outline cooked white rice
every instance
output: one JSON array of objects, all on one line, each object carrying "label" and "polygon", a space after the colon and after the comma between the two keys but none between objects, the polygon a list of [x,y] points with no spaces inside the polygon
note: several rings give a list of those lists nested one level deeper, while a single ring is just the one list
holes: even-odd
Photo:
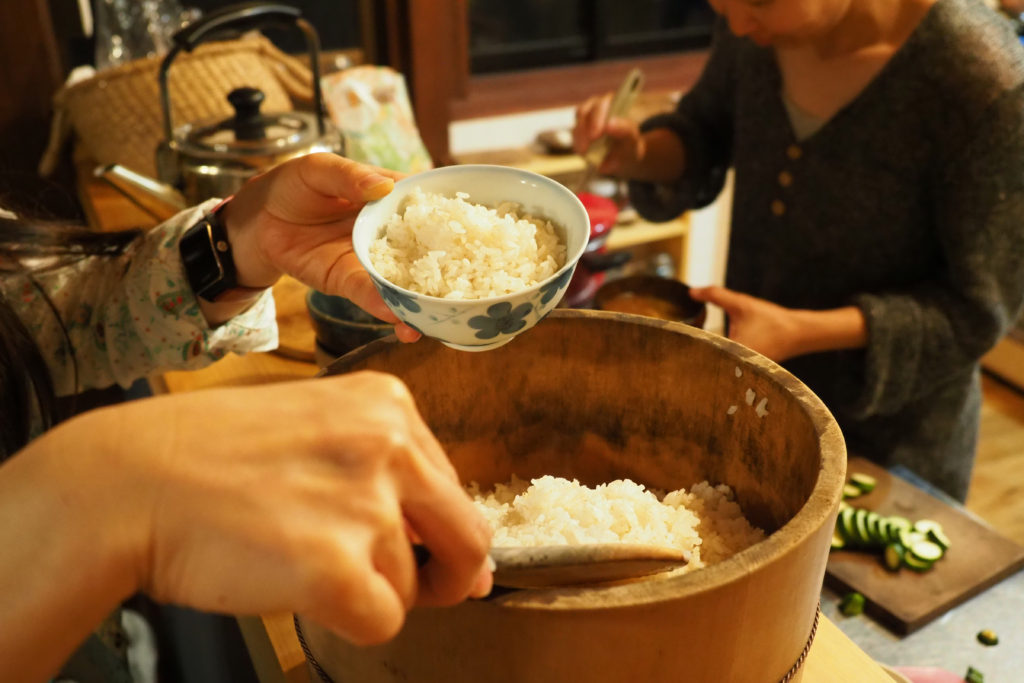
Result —
[{"label": "cooked white rice", "polygon": [[421,191],[417,186],[403,202],[398,212],[388,220],[382,235],[370,245],[370,259],[374,267],[384,278],[402,288],[432,296],[453,299],[476,299],[513,293],[537,284],[554,274],[566,263],[566,247],[552,223],[544,219],[520,214],[520,204],[505,202],[491,208],[466,201],[468,194],[459,192],[453,197]]},{"label": "cooked white rice", "polygon": [[508,484],[498,484],[493,491],[483,492],[475,482],[468,488],[477,507],[486,517],[494,534],[492,543],[495,547],[627,542],[673,546],[690,551],[691,558],[684,570],[692,570],[721,561],[765,538],[765,533],[747,522],[728,485],[713,486],[706,481],[694,485],[689,492],[681,489],[662,495],[630,480],[618,480],[591,488],[563,478],[545,476],[528,482],[515,477]]}]

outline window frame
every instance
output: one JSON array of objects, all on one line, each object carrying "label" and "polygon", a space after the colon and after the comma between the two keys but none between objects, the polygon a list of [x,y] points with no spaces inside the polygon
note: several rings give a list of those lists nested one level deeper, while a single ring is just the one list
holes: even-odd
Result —
[{"label": "window frame", "polygon": [[436,165],[452,164],[448,128],[453,121],[540,109],[575,105],[587,97],[614,90],[630,67],[638,66],[645,71],[647,91],[685,91],[696,83],[710,50],[703,48],[646,57],[638,57],[494,74],[473,75],[470,70],[469,47],[469,20],[467,0],[433,0],[429,3],[412,0],[361,0],[364,24],[363,41],[370,61],[391,66],[405,74],[420,134]]}]

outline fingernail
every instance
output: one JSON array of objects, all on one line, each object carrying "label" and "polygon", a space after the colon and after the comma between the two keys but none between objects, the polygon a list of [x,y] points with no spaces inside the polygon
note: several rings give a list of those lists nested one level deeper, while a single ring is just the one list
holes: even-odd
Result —
[{"label": "fingernail", "polygon": [[486,558],[486,565],[489,571],[492,573],[496,571],[496,565],[495,561],[492,556],[488,555]]},{"label": "fingernail", "polygon": [[394,186],[394,181],[386,177],[375,174],[367,177],[360,181],[359,186],[363,193],[363,197],[366,201],[370,201],[382,198],[390,192]]}]

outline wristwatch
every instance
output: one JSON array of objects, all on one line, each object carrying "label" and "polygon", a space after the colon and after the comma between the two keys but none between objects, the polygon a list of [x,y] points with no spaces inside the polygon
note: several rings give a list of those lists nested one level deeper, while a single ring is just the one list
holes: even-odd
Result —
[{"label": "wristwatch", "polygon": [[218,211],[225,204],[222,203],[186,231],[179,242],[179,249],[186,276],[195,295],[211,302],[227,291],[237,287],[237,276],[231,247],[224,224]]}]

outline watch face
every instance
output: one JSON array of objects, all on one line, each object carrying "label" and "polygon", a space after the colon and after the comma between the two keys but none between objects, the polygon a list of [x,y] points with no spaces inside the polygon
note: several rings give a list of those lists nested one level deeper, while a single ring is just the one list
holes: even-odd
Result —
[{"label": "watch face", "polygon": [[226,276],[225,269],[215,245],[217,240],[213,233],[214,227],[209,220],[204,219],[188,230],[182,238],[179,245],[184,269],[193,292],[204,299],[213,300],[217,295],[233,286]]}]

